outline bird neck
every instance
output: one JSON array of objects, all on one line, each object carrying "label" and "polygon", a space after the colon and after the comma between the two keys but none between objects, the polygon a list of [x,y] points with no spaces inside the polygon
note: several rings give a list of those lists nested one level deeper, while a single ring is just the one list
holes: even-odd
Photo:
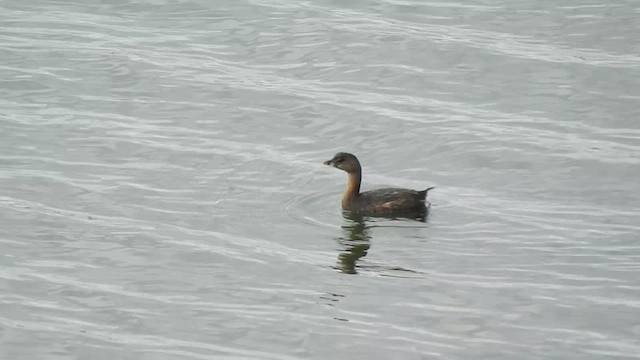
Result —
[{"label": "bird neck", "polygon": [[359,193],[361,182],[361,171],[352,173],[348,173],[348,179],[346,187],[343,194],[342,201],[341,201],[343,206],[357,197]]}]

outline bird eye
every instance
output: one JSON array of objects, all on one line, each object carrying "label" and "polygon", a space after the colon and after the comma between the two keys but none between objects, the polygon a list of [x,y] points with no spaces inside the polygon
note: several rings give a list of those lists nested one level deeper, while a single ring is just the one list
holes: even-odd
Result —
[{"label": "bird eye", "polygon": [[344,161],[344,158],[340,157],[341,158],[336,159],[335,163],[340,163]]}]

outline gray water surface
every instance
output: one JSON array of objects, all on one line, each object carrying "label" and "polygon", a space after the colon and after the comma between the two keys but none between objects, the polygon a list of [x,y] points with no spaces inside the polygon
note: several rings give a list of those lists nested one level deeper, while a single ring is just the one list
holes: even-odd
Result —
[{"label": "gray water surface", "polygon": [[[84,2],[79,1],[0,1],[0,338],[0,359],[567,359],[640,358],[640,36],[640,3],[636,1],[502,1],[438,2],[403,0],[359,1],[128,1]],[[339,150],[354,152],[364,165],[364,189],[393,186],[421,189],[435,185],[428,221],[371,219],[361,222],[343,218],[338,205],[346,175],[321,164]]]}]

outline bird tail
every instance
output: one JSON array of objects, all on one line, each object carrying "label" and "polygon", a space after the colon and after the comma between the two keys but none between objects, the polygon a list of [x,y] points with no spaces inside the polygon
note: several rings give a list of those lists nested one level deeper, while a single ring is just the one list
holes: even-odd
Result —
[{"label": "bird tail", "polygon": [[431,190],[435,188],[435,185],[434,187],[430,187],[422,191],[420,191],[420,193],[424,199],[426,199],[427,193]]}]

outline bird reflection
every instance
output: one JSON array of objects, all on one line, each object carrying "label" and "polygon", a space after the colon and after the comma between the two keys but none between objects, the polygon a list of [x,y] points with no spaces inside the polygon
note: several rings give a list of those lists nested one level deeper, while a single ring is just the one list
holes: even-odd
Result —
[{"label": "bird reflection", "polygon": [[342,272],[350,274],[356,274],[356,264],[359,259],[367,255],[367,253],[370,247],[370,239],[364,218],[362,217],[350,217],[345,215],[345,223],[342,227],[344,235],[338,238],[338,242],[342,245],[343,249],[341,253],[338,256],[338,267]]},{"label": "bird reflection", "polygon": [[[346,212],[342,212],[345,222],[342,227],[343,235],[337,238],[338,242],[343,248],[338,255],[338,269],[347,274],[357,274],[358,260],[366,256],[371,246],[369,228],[366,223],[367,217]],[[391,217],[384,217],[391,220],[402,219],[410,219],[422,222],[426,222],[428,214],[428,208],[425,207],[423,211],[411,213],[401,214]]]}]

